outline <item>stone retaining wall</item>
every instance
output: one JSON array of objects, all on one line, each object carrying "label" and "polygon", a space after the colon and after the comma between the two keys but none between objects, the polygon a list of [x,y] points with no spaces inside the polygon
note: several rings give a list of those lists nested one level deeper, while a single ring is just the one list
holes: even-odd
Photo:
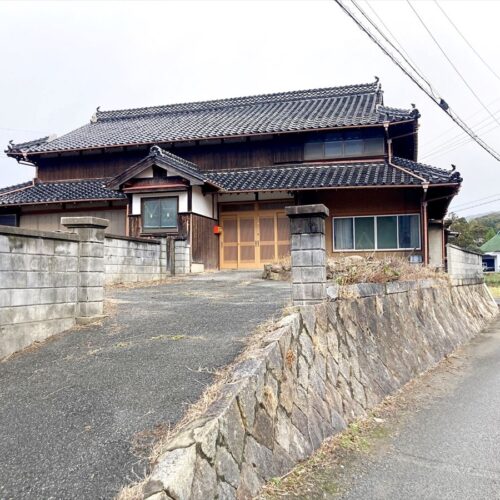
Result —
[{"label": "stone retaining wall", "polygon": [[253,498],[267,479],[282,475],[318,448],[323,440],[339,432],[355,419],[361,417],[384,398],[421,373],[432,367],[459,345],[474,336],[499,312],[485,285],[451,286],[443,282],[426,280],[421,282],[355,285],[345,289],[331,288],[328,292],[330,300],[317,305],[304,306],[281,320],[259,345],[248,349],[234,365],[219,397],[200,418],[183,429],[171,440],[142,488],[142,497],[152,499],[240,499]]},{"label": "stone retaining wall", "polygon": [[2,227],[0,233],[0,359],[29,345],[33,342],[43,340],[49,336],[72,327],[76,321],[78,297],[79,253],[79,241],[78,235],[28,230],[16,228]]},{"label": "stone retaining wall", "polygon": [[105,251],[104,255],[105,267],[105,284],[111,284],[141,282],[161,279],[168,274],[167,271],[167,257],[166,244],[165,240],[150,240],[110,235],[106,235],[105,240]]}]

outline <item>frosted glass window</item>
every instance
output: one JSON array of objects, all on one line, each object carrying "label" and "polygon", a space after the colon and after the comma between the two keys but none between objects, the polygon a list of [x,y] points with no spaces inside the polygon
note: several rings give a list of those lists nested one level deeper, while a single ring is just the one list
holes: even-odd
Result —
[{"label": "frosted glass window", "polygon": [[177,198],[173,197],[165,198],[143,199],[143,229],[173,229],[177,228],[177,219],[178,205]]}]

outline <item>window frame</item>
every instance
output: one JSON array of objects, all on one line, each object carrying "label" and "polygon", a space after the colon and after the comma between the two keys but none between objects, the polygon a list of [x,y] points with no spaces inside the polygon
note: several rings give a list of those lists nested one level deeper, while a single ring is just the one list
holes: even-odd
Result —
[{"label": "window frame", "polygon": [[[386,252],[422,250],[422,230],[420,213],[411,213],[370,215],[356,216],[332,216],[332,246],[333,252],[371,252],[375,251],[380,252]],[[352,219],[352,224],[353,246],[355,247],[356,242],[355,235],[355,224],[353,220],[357,218],[374,218],[374,230],[375,248],[371,249],[358,249],[354,248],[350,249],[335,249],[335,219]],[[403,217],[406,216],[418,216],[418,247],[399,247],[399,217]],[[378,228],[377,219],[380,217],[396,217],[396,239],[398,248],[378,248]]]},{"label": "window frame", "polygon": [[[337,132],[343,138],[336,140],[328,139],[328,135],[316,136],[317,137],[312,136],[304,141],[303,148],[303,157],[304,161],[332,160],[333,159],[348,159],[366,157],[375,157],[384,156],[386,153],[386,142],[383,131],[377,129],[370,132],[359,132],[360,136],[359,138],[349,138],[349,134],[356,135],[351,132]],[[346,144],[352,141],[362,141],[362,152],[358,153],[346,154]],[[340,143],[342,152],[338,155],[326,155],[326,143]],[[322,155],[307,156],[306,149],[308,144],[321,144]],[[381,151],[377,152],[367,152],[367,142],[375,140],[373,139],[381,139]]]},{"label": "window frame", "polygon": [[[179,196],[163,196],[151,197],[141,197],[141,234],[154,233],[168,233],[166,232],[174,233],[178,232],[179,224]],[[169,227],[145,227],[144,223],[145,207],[144,208],[145,203],[149,201],[154,201],[163,200],[166,199],[176,199],[176,225]]]},{"label": "window frame", "polygon": [[14,218],[14,224],[12,225],[2,225],[5,227],[19,227],[19,215],[16,213],[11,212],[9,213],[4,213],[0,214],[1,216],[5,216],[9,217],[9,216]]}]

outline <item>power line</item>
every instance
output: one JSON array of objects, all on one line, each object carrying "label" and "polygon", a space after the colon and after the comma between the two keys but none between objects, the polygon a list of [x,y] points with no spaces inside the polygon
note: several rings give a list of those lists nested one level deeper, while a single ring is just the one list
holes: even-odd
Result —
[{"label": "power line", "polygon": [[441,5],[439,4],[437,0],[434,0],[434,2],[449,22],[457,32],[464,41],[479,59],[494,76],[500,81],[500,76],[484,59],[472,45],[467,39],[456,25],[448,15]]},{"label": "power line", "polygon": [[500,198],[496,198],[496,199],[486,202],[477,204],[457,211],[453,210],[451,210],[451,213],[459,213],[470,210],[471,209],[490,204],[495,202],[500,201]]},{"label": "power line", "polygon": [[500,126],[500,121],[493,115],[489,109],[467,81],[460,71],[447,54],[431,31],[427,26],[422,18],[418,13],[414,6],[411,4],[410,0],[406,0],[407,3],[424,28],[441,52],[446,59],[463,82],[476,99],[480,104],[490,115]]},{"label": "power line", "polygon": [[[468,144],[472,141],[470,138],[464,137],[464,140],[455,144],[455,145],[449,148],[444,149],[431,154],[427,154],[423,155],[423,159],[431,156],[435,157],[439,157],[443,155],[452,151],[454,151]],[[498,127],[494,126],[488,129],[483,131],[483,135],[489,134],[497,128]]]},{"label": "power line", "polygon": [[[433,143],[437,141],[440,141],[443,136],[447,135],[455,130],[454,127],[449,127],[449,128],[430,139],[425,141],[424,145],[428,145]],[[473,118],[475,116],[485,111],[483,110],[484,109],[480,109],[475,112],[467,116],[467,119]],[[486,121],[491,120],[489,116],[477,122],[472,125],[475,127],[482,123]],[[500,101],[500,97],[491,101],[486,105],[490,106],[496,102]],[[499,108],[498,110],[494,111],[495,114],[499,112],[500,110]],[[461,132],[455,136],[459,136],[463,133]]]},{"label": "power line", "polygon": [[334,0],[337,4],[355,23],[404,73],[436,104],[462,129],[477,143],[492,156],[500,162],[500,154],[497,152],[484,141],[449,107],[445,100],[435,95],[431,85],[418,73],[409,69],[387,48],[383,44],[356,16],[350,9],[345,6],[342,0]]},{"label": "power line", "polygon": [[484,197],[483,197],[469,201],[469,202],[459,204],[454,207],[457,208],[464,208],[472,204],[474,204],[478,202],[481,202],[485,200],[496,197],[500,197],[500,193],[495,193],[495,194]]},{"label": "power line", "polygon": [[[450,138],[445,142],[429,149],[429,151],[423,154],[423,157],[427,157],[442,153],[447,151],[451,149],[455,150],[455,146],[461,146],[471,142],[471,139],[463,133],[460,133]],[[492,131],[497,128],[495,124],[492,124],[489,118],[475,124],[475,128],[476,132],[480,131],[484,134],[488,133]],[[498,113],[499,110],[494,113]],[[486,121],[488,123],[482,123]]]},{"label": "power line", "polygon": [[[399,54],[408,65],[415,73],[419,74],[423,81],[432,89],[431,85],[423,73],[416,65],[394,35],[392,33],[386,26],[382,21],[382,23],[386,28],[386,29],[393,38],[400,48],[396,47],[396,45],[390,41],[381,29],[377,25],[359,5],[356,0],[351,0],[352,3],[362,15],[372,26],[387,43]],[[381,18],[377,15],[378,19]],[[373,13],[375,11],[372,9]]]}]

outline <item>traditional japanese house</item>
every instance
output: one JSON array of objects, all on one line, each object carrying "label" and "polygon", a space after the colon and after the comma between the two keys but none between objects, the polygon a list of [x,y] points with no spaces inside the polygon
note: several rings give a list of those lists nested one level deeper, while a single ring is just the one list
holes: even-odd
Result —
[{"label": "traditional japanese house", "polygon": [[33,165],[37,173],[32,181],[0,190],[0,223],[56,231],[62,214],[99,216],[110,220],[109,232],[133,237],[184,238],[190,245],[191,261],[206,268],[258,268],[289,253],[289,233],[285,205],[323,203],[331,210],[327,226],[327,251],[333,256],[348,253],[383,255],[392,253],[440,267],[444,259],[443,218],[462,181],[458,172],[443,170],[418,162],[418,110],[386,107],[380,82],[365,84],[114,111],[96,111],[89,123],[56,139],[51,137],[8,146],[6,153],[17,161]]}]

